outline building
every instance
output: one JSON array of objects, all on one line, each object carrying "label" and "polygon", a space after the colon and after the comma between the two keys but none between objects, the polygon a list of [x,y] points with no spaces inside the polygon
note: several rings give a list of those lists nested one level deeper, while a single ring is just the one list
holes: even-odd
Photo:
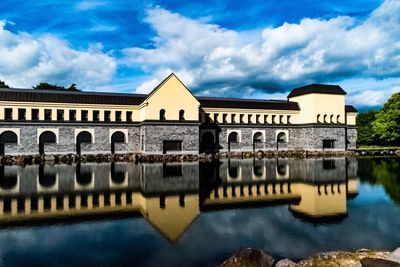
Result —
[{"label": "building", "polygon": [[175,75],[171,74],[152,91],[146,95],[22,89],[0,89],[0,153],[9,155],[27,154],[58,154],[143,153],[147,154],[215,152],[222,151],[289,150],[326,150],[343,151],[356,148],[356,135],[355,120],[357,112],[354,107],[345,105],[345,91],[338,86],[313,84],[294,89],[288,96],[287,100],[263,100],[196,97],[190,91]]}]

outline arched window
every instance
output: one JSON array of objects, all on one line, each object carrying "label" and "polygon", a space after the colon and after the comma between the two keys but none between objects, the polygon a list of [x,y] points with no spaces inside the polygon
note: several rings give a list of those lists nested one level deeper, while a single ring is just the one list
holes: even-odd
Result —
[{"label": "arched window", "polygon": [[334,123],[334,120],[333,122],[334,118],[334,115],[331,115],[330,118],[330,123]]},{"label": "arched window", "polygon": [[46,131],[42,133],[41,134],[39,138],[39,143],[44,144],[55,144],[56,142],[56,134],[50,131]]},{"label": "arched window", "polygon": [[163,109],[161,109],[159,113],[159,118],[161,121],[165,121],[166,120],[165,115],[165,110]]},{"label": "arched window", "polygon": [[340,123],[340,115],[337,115],[337,118],[336,123]]},{"label": "arched window", "polygon": [[320,118],[321,115],[319,113],[317,116],[317,123],[321,123]]},{"label": "arched window", "polygon": [[6,131],[0,134],[0,143],[3,144],[16,144],[18,141],[18,135],[11,131]]},{"label": "arched window", "polygon": [[184,121],[185,120],[184,115],[184,110],[180,110],[179,113],[179,119],[180,121]]},{"label": "arched window", "polygon": [[231,143],[237,143],[239,141],[238,137],[238,133],[236,132],[231,132],[228,137],[228,142]]},{"label": "arched window", "polygon": [[280,143],[285,143],[287,140],[286,133],[282,132],[280,132],[277,136],[277,142]]},{"label": "arched window", "polygon": [[125,143],[125,134],[123,132],[119,131],[115,132],[114,132],[111,137],[111,142],[114,143]]},{"label": "arched window", "polygon": [[253,143],[262,143],[263,141],[263,136],[261,132],[256,132],[253,137]]},{"label": "arched window", "polygon": [[83,131],[81,132],[77,135],[77,139],[76,142],[79,143],[92,143],[92,137],[91,133],[90,133],[87,131]]}]

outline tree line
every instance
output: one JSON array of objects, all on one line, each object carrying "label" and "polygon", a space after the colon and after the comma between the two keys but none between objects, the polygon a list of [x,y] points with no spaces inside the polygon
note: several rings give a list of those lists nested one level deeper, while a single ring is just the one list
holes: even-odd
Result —
[{"label": "tree line", "polygon": [[[46,82],[42,82],[32,87],[33,89],[38,90],[59,90],[76,91],[80,91],[80,89],[78,89],[76,84],[72,83],[69,87],[65,87],[47,83]],[[5,81],[0,80],[0,88],[9,88],[11,87],[4,82]]]},{"label": "tree line", "polygon": [[359,113],[356,120],[358,135],[357,141],[358,145],[367,145],[400,146],[400,91],[392,95],[386,102],[381,110],[364,112]]}]

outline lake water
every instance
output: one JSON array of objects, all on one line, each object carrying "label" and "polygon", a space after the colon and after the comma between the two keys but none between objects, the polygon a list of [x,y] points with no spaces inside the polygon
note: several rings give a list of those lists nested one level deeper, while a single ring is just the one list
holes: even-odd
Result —
[{"label": "lake water", "polygon": [[344,249],[355,250],[363,247],[392,250],[400,246],[400,158],[370,158],[354,159],[337,158],[333,159],[298,159],[226,160],[210,163],[184,163],[150,164],[121,163],[66,165],[0,166],[0,266],[111,266],[213,266],[220,263],[241,247],[252,247],[268,250],[277,258],[286,257],[297,260],[321,251]]}]

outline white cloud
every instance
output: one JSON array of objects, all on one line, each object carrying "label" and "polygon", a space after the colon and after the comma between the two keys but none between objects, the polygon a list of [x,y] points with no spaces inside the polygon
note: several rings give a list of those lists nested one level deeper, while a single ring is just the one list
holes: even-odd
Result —
[{"label": "white cloud", "polygon": [[[153,39],[154,48],[131,47],[124,50],[125,63],[135,67],[139,66],[145,71],[160,81],[166,70],[172,70],[179,75],[184,74],[182,80],[196,92],[220,92],[222,88],[232,94],[240,94],[245,96],[256,89],[261,89],[267,93],[281,92],[296,86],[314,82],[335,82],[354,77],[368,77],[378,79],[400,76],[400,13],[400,0],[388,0],[361,22],[345,15],[327,20],[305,18],[297,24],[286,23],[276,28],[266,28],[259,31],[233,31],[199,20],[194,20],[158,7],[148,10],[145,21],[155,30],[156,35]],[[380,97],[371,102],[385,102]],[[150,82],[144,82],[140,88],[144,88]],[[374,90],[386,90],[384,88]]]},{"label": "white cloud", "polygon": [[108,2],[104,1],[97,1],[93,0],[93,1],[88,0],[87,2],[86,0],[78,3],[75,7],[78,10],[83,11],[96,9],[96,8],[104,6],[108,4]]},{"label": "white cloud", "polygon": [[10,86],[17,87],[30,87],[40,82],[45,82],[54,83],[65,86],[75,82],[79,88],[85,89],[108,82],[113,78],[116,68],[116,63],[114,59],[101,51],[101,44],[96,44],[91,46],[86,50],[78,50],[71,48],[67,42],[51,35],[33,36],[27,33],[12,33],[4,28],[5,22],[0,20],[0,79],[5,80]]}]

